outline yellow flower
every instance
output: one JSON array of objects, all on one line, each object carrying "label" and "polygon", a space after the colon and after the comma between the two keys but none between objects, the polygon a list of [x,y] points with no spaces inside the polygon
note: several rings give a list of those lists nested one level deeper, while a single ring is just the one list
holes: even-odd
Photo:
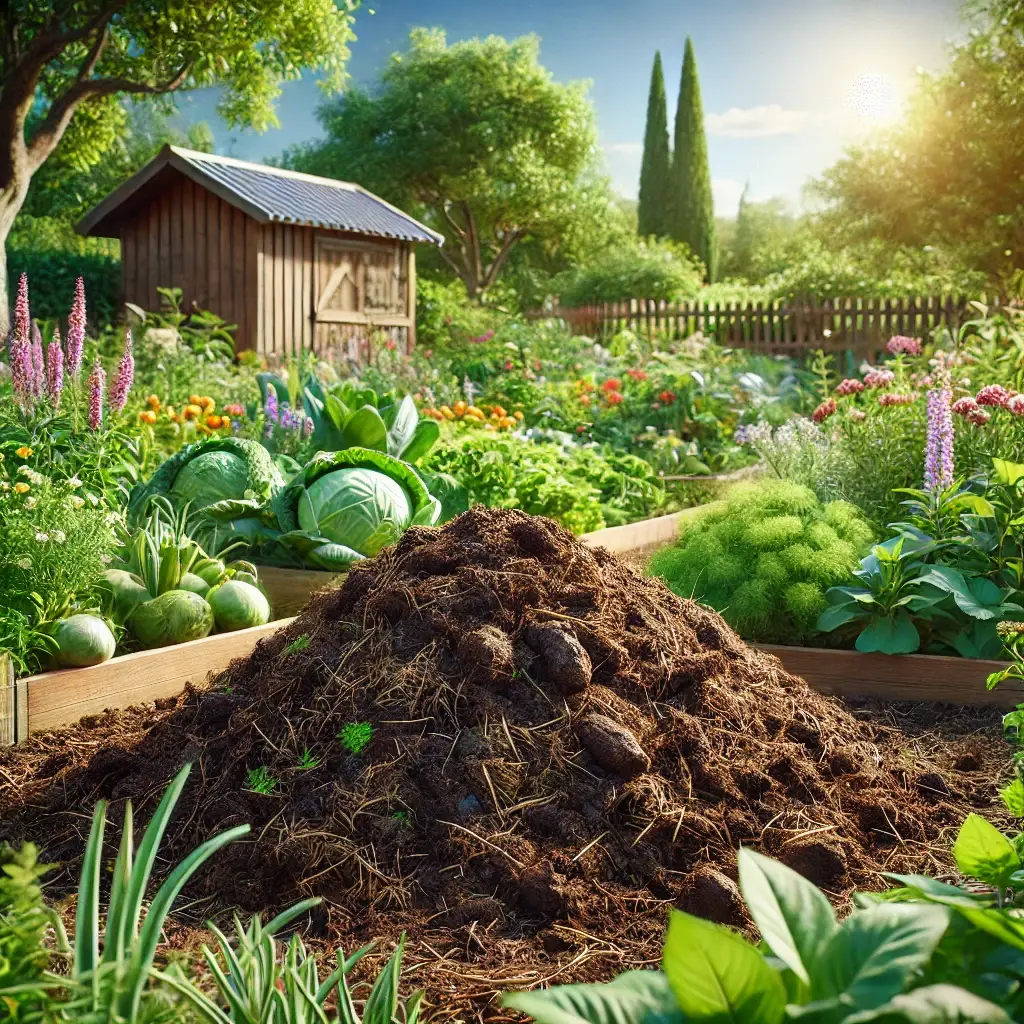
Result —
[{"label": "yellow flower", "polygon": [[26,459],[33,455],[33,449],[27,446],[23,446],[18,448],[15,453],[19,458]]},{"label": "yellow flower", "polygon": [[198,404],[208,413],[212,413],[215,409],[215,402],[210,396],[202,396]]},{"label": "yellow flower", "polygon": [[16,493],[20,494],[24,494],[29,492],[30,486],[23,482],[19,482],[14,485],[14,489]]},{"label": "yellow flower", "polygon": [[155,394],[150,394],[146,399],[146,404],[155,411],[159,410],[161,405],[160,398]]}]

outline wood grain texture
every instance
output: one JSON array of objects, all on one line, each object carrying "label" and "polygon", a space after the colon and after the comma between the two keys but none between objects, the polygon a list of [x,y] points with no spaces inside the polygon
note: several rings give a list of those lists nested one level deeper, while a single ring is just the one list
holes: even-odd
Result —
[{"label": "wood grain texture", "polygon": [[787,671],[803,678],[818,691],[839,696],[875,697],[893,701],[938,701],[961,705],[996,705],[1002,708],[1012,708],[1024,700],[1024,685],[1010,681],[989,692],[984,682],[989,674],[1007,666],[1004,662],[924,655],[899,655],[867,654],[855,651],[815,649],[772,645],[753,645],[778,657]]},{"label": "wood grain texture", "polygon": [[341,579],[344,574],[337,574],[327,571],[289,569],[267,566],[258,566],[259,580],[271,605],[272,613],[277,617],[294,616],[303,609],[313,593]]},{"label": "wood grain texture", "polygon": [[288,624],[291,619],[283,619],[258,627],[213,636],[170,647],[120,656],[94,667],[54,671],[20,680],[27,693],[28,730],[34,733],[74,723],[86,715],[99,713],[106,709],[119,709],[180,693],[187,683],[203,684],[209,676],[219,674],[236,658],[248,656],[258,641]]}]

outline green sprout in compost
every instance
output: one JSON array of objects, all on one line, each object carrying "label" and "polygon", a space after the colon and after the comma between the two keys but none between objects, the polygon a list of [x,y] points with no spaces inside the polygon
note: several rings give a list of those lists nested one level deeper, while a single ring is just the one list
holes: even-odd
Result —
[{"label": "green sprout in compost", "polygon": [[337,738],[345,750],[352,755],[358,755],[368,746],[374,736],[374,726],[369,722],[352,722],[347,724],[337,733]]},{"label": "green sprout in compost", "polygon": [[252,792],[267,795],[273,793],[277,786],[278,781],[269,771],[266,766],[259,766],[258,768],[250,769],[247,774],[247,789]]},{"label": "green sprout in compost", "polygon": [[308,634],[304,633],[292,641],[284,650],[283,655],[288,656],[307,649],[310,643],[310,639]]},{"label": "green sprout in compost", "polygon": [[322,759],[313,755],[307,747],[300,757],[296,766],[298,771],[309,771],[319,767],[322,763]]}]

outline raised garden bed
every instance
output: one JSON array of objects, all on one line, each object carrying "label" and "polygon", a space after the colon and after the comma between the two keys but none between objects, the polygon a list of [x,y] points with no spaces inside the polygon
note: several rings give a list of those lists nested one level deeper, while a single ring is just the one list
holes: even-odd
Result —
[{"label": "raised garden bed", "polygon": [[[156,700],[180,693],[187,683],[198,683],[225,670],[232,660],[248,655],[258,641],[288,624],[313,593],[336,578],[333,573],[263,567],[259,574],[278,619],[263,626],[209,637],[176,646],[120,656],[92,668],[60,670],[15,680],[8,662],[0,660],[0,746],[20,742],[32,733],[68,725],[87,715]],[[1024,701],[1024,685],[1007,682],[994,691],[985,690],[986,677],[1005,663],[920,655],[889,656],[848,651],[765,645],[755,645],[779,658],[788,672],[801,676],[821,692],[844,696],[877,697],[895,701],[940,701],[964,705],[994,704],[1006,708]],[[680,520],[697,515],[710,506],[701,506],[666,516],[598,531],[582,538],[588,545],[601,546],[618,555],[641,555],[676,539]]]}]

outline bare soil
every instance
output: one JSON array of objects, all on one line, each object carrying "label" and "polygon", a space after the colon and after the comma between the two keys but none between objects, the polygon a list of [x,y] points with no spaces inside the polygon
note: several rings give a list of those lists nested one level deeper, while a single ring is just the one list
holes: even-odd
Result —
[{"label": "bare soil", "polygon": [[[667,911],[676,906],[740,928],[749,927],[735,884],[736,849],[746,843],[796,868],[843,904],[855,888],[878,888],[884,871],[949,874],[951,840],[967,812],[980,809],[997,821],[996,786],[1007,765],[996,710],[845,703],[815,692],[772,657],[749,648],[714,612],[679,598],[602,550],[590,550],[556,524],[515,511],[475,509],[439,530],[411,529],[397,546],[352,571],[339,589],[320,593],[292,626],[263,641],[205,692],[192,690],[160,707],[107,713],[0,753],[0,839],[32,839],[62,865],[52,891],[71,891],[94,800],[111,799],[110,818],[119,823],[127,796],[144,822],[169,779],[185,761],[196,765],[163,844],[162,871],[216,831],[249,821],[252,840],[228,846],[185,892],[191,902],[171,935],[177,944],[192,942],[188,926],[233,908],[275,911],[311,893],[324,898],[305,931],[330,948],[409,933],[412,973],[444,1020],[505,1020],[495,997],[503,988],[609,978],[620,970],[657,963]],[[373,724],[369,746],[350,754],[336,737],[347,723]],[[277,784],[269,795],[248,791],[247,772],[264,767]]]}]

